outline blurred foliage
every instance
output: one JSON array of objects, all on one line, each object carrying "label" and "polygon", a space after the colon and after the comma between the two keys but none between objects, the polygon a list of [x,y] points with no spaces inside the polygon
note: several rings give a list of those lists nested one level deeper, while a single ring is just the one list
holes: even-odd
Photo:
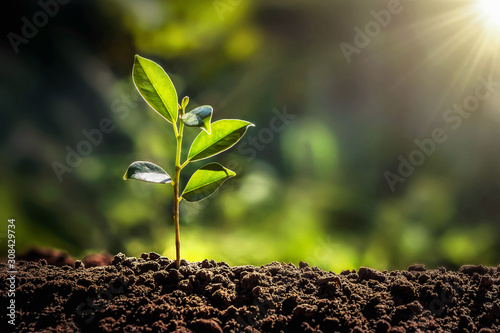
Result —
[{"label": "blurred foliage", "polygon": [[[257,124],[227,155],[214,158],[239,174],[211,198],[193,205],[181,205],[182,257],[192,261],[213,258],[235,265],[304,260],[325,269],[338,271],[363,265],[381,269],[402,269],[413,263],[453,268],[468,263],[496,265],[500,262],[500,130],[500,90],[495,92],[455,130],[442,120],[444,112],[474,93],[479,77],[500,79],[498,68],[499,32],[486,31],[472,7],[473,1],[400,2],[403,10],[347,63],[339,44],[354,43],[355,30],[374,20],[370,11],[386,10],[388,1],[308,1],[179,1],[139,0],[73,1],[59,8],[59,12],[15,53],[7,38],[0,45],[1,68],[0,97],[2,114],[0,149],[2,153],[0,207],[5,219],[15,216],[18,252],[34,245],[58,247],[77,257],[96,251],[123,252],[132,257],[151,250],[174,257],[173,201],[170,188],[121,180],[124,168],[132,160],[148,160],[165,166],[174,163],[175,139],[137,94],[130,78],[134,53],[156,59],[170,74],[180,97],[190,95],[190,108],[205,104],[214,106],[214,119],[241,118]],[[430,138],[435,128],[443,128],[449,138],[392,192],[383,174],[387,171],[397,173],[400,155],[406,158],[417,148],[413,140]],[[76,151],[86,138],[82,131],[93,131],[108,117],[114,127],[59,181],[52,164],[56,161],[66,165],[67,146]],[[4,23],[5,33],[21,34],[23,15],[30,20],[41,9],[35,0],[14,2]],[[186,129],[187,143],[199,130]],[[278,114],[293,115],[284,120]]]}]

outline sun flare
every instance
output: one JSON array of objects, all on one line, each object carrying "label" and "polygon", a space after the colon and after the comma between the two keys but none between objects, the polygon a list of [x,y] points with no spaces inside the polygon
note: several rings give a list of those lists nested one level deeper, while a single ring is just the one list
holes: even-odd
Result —
[{"label": "sun flare", "polygon": [[477,0],[477,6],[484,21],[487,27],[496,29],[500,32],[500,0]]}]

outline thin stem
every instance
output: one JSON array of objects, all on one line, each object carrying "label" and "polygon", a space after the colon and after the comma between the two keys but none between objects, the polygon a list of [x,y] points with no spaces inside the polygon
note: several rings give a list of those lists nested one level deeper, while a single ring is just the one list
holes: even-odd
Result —
[{"label": "thin stem", "polygon": [[178,133],[177,126],[175,122],[174,123],[173,121],[172,126],[173,124],[174,134],[177,139]]},{"label": "thin stem", "polygon": [[190,161],[188,160],[187,160],[180,166],[181,171]]},{"label": "thin stem", "polygon": [[[181,155],[182,143],[184,124],[182,120],[181,120],[179,125],[179,129],[178,133],[175,125],[174,127],[176,134],[176,139],[177,143],[175,164],[174,185],[174,205],[175,203],[174,210],[175,236],[176,240],[176,264],[178,270],[180,266],[180,239],[179,216],[179,204],[181,200],[179,197],[179,191],[180,173],[181,169],[180,160]],[[180,113],[182,114],[183,109]]]}]

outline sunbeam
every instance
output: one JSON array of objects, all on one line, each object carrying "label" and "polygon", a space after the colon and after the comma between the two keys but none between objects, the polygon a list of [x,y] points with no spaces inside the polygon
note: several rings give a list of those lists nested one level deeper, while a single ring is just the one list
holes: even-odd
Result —
[{"label": "sunbeam", "polygon": [[496,0],[477,0],[477,6],[481,16],[482,16],[487,27],[490,28],[496,29],[500,31],[500,1]]}]

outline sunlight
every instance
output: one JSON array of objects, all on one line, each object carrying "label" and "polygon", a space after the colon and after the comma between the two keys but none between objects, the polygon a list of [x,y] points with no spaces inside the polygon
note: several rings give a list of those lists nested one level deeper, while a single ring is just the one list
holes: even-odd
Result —
[{"label": "sunlight", "polygon": [[477,0],[478,8],[485,21],[486,25],[490,28],[496,29],[500,31],[500,1],[496,0]]}]

